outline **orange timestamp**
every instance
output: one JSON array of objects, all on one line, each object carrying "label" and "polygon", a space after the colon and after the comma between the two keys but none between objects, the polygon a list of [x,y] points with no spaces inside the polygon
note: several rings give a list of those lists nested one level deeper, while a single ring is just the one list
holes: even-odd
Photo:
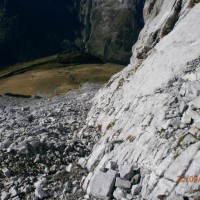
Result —
[{"label": "orange timestamp", "polygon": [[178,176],[177,178],[177,182],[180,182],[178,183],[183,182],[200,182],[200,177],[196,176]]}]

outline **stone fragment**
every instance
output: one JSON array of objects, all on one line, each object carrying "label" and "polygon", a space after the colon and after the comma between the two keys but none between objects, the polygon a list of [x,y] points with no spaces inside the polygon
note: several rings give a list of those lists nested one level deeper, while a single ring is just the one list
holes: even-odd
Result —
[{"label": "stone fragment", "polygon": [[182,140],[180,144],[183,146],[184,145],[185,146],[189,146],[191,144],[196,143],[194,142],[198,140],[193,136],[194,135],[188,134],[184,137],[183,142]]},{"label": "stone fragment", "polygon": [[65,183],[64,186],[63,193],[68,193],[72,192],[73,186],[71,182],[69,181]]},{"label": "stone fragment", "polygon": [[134,173],[134,167],[131,163],[130,164],[127,160],[124,164],[119,166],[119,170],[120,176],[122,179],[126,179],[129,180],[133,177]]},{"label": "stone fragment", "polygon": [[185,124],[190,124],[192,119],[192,117],[190,113],[189,112],[185,112],[182,117],[181,122]]},{"label": "stone fragment", "polygon": [[127,195],[125,191],[120,188],[116,188],[116,189],[113,194],[114,198],[118,200],[122,200],[121,199],[126,197],[126,195]]},{"label": "stone fragment", "polygon": [[43,199],[48,196],[46,192],[40,187],[37,187],[35,190],[35,196],[41,199]]},{"label": "stone fragment", "polygon": [[85,168],[87,161],[86,159],[82,157],[83,158],[81,158],[78,160],[78,164],[83,168]]},{"label": "stone fragment", "polygon": [[116,178],[118,172],[110,169],[105,173],[101,171],[97,172],[98,173],[94,175],[88,187],[88,190],[89,194],[97,198],[109,198],[111,195],[113,191]]},{"label": "stone fragment", "polygon": [[183,114],[181,121],[181,122],[186,124],[190,124],[191,122],[196,123],[200,122],[200,114],[199,116],[198,112],[195,111],[190,108]]},{"label": "stone fragment", "polygon": [[10,175],[10,170],[7,168],[3,168],[2,171],[4,175],[5,176],[9,178],[11,174]]},{"label": "stone fragment", "polygon": [[122,178],[117,177],[116,179],[115,186],[120,188],[123,189],[130,189],[131,187],[131,181],[120,179]]},{"label": "stone fragment", "polygon": [[135,174],[137,175],[133,176],[132,180],[131,178],[131,183],[134,185],[139,184],[141,176],[139,175],[141,174]]},{"label": "stone fragment", "polygon": [[1,194],[1,200],[8,200],[10,198],[11,194],[5,191],[4,190]]},{"label": "stone fragment", "polygon": [[171,121],[171,126],[172,124],[173,128],[178,129],[180,126],[181,122],[180,118],[176,118]]},{"label": "stone fragment", "polygon": [[27,194],[28,193],[32,192],[32,188],[31,185],[28,185],[23,188],[23,192]]},{"label": "stone fragment", "polygon": [[184,101],[182,101],[179,107],[179,110],[182,115],[186,110],[187,110],[188,106]]},{"label": "stone fragment", "polygon": [[185,95],[186,91],[186,83],[183,83],[179,92],[180,95],[183,96]]},{"label": "stone fragment", "polygon": [[197,79],[196,74],[194,73],[189,73],[185,75],[182,77],[183,80],[188,81],[196,81]]},{"label": "stone fragment", "polygon": [[162,129],[167,130],[170,125],[171,121],[172,120],[169,120],[167,121],[162,124]]},{"label": "stone fragment", "polygon": [[131,194],[127,194],[126,197],[128,200],[132,200],[133,199],[133,195]]},{"label": "stone fragment", "polygon": [[192,106],[195,108],[200,109],[200,96],[198,96],[198,97],[189,102],[189,106],[191,107]]},{"label": "stone fragment", "polygon": [[85,190],[86,191],[90,182],[93,175],[93,174],[91,171],[85,179],[82,186],[83,190]]},{"label": "stone fragment", "polygon": [[66,168],[67,173],[68,172],[71,172],[73,166],[71,162]]},{"label": "stone fragment", "polygon": [[142,186],[138,184],[139,185],[133,185],[131,189],[131,193],[134,195],[138,195],[140,192],[142,188]]},{"label": "stone fragment", "polygon": [[6,139],[0,143],[0,149],[3,148],[1,149],[5,148],[5,149],[9,147],[11,145],[11,141],[8,139]]},{"label": "stone fragment", "polygon": [[39,140],[35,138],[34,138],[29,141],[28,142],[35,150],[40,144],[40,140]]},{"label": "stone fragment", "polygon": [[186,92],[189,94],[192,94],[197,97],[198,96],[200,95],[200,81],[193,81],[191,82],[190,82]]},{"label": "stone fragment", "polygon": [[54,165],[50,167],[49,172],[51,174],[55,173],[56,171],[56,165]]},{"label": "stone fragment", "polygon": [[13,187],[11,187],[9,191],[9,192],[11,195],[11,197],[13,197],[17,196],[18,192],[15,186]]},{"label": "stone fragment", "polygon": [[18,144],[18,145],[12,147],[11,149],[17,150],[16,151],[20,154],[28,154],[28,147],[27,142],[21,142],[19,143]]},{"label": "stone fragment", "polygon": [[45,178],[41,178],[41,179],[34,183],[34,185],[36,188],[44,185],[45,183],[46,185],[47,179]]}]

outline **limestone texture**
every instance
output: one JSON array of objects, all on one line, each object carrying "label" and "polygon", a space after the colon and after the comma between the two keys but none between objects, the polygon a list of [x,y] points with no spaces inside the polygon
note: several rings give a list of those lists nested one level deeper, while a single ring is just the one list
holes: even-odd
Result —
[{"label": "limestone texture", "polygon": [[[119,172],[125,163],[130,163],[129,167],[132,166],[136,174],[141,177],[132,187],[132,194],[134,198],[151,200],[162,199],[170,200],[175,199],[200,199],[199,181],[189,181],[183,182],[179,181],[179,177],[200,177],[200,171],[198,165],[199,161],[200,145],[199,123],[200,121],[199,98],[199,88],[200,80],[199,76],[200,62],[200,11],[200,6],[199,1],[175,0],[147,0],[144,7],[144,13],[145,25],[139,36],[137,43],[133,46],[133,53],[130,64],[121,72],[113,76],[110,80],[108,84],[97,93],[93,101],[93,105],[88,115],[86,126],[97,126],[101,127],[101,138],[95,146],[92,153],[89,157],[87,166],[89,171],[95,175],[99,169],[105,168],[108,162],[112,161],[117,163]],[[112,150],[105,152],[102,150],[108,144],[112,144]],[[122,194],[121,189],[120,192],[113,191],[116,197],[118,193]],[[128,196],[131,192],[126,190]],[[130,177],[122,177],[128,180]]]}]

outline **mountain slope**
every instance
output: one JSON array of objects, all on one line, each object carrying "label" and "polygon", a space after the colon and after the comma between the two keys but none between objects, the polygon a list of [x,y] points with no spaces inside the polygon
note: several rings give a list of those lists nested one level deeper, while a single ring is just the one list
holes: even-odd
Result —
[{"label": "mountain slope", "polygon": [[83,9],[85,17],[86,26],[84,32],[84,39],[86,43],[86,49],[93,54],[101,57],[105,60],[111,62],[128,63],[131,56],[131,50],[133,45],[137,40],[140,31],[143,26],[143,20],[142,11],[144,4],[144,0],[137,1],[137,0],[116,1],[114,0],[96,0],[92,1],[90,0],[86,2],[90,5],[89,7],[89,12]]},{"label": "mountain slope", "polygon": [[130,59],[132,45],[136,42],[139,32],[143,26],[142,10],[144,1],[131,0],[123,1],[88,0],[61,0],[57,2],[53,0],[46,0],[42,1],[36,0],[18,0],[14,1],[10,0],[0,0],[0,53],[1,57],[0,66],[21,62],[48,55],[52,55],[61,51],[72,51],[76,50],[87,51],[102,58],[106,61],[120,63],[128,63]]},{"label": "mountain slope", "polygon": [[78,15],[79,11],[79,4],[80,0],[70,0],[68,1],[62,0],[58,3],[54,1],[44,0],[45,1],[33,0],[27,0],[29,1],[19,0],[14,1],[8,0],[0,0],[0,43],[1,65],[13,62],[20,62],[26,60],[32,59],[36,57],[40,57],[51,54],[56,53],[61,50],[64,41],[72,41],[79,37],[80,37],[80,33],[81,25]]},{"label": "mountain slope", "polygon": [[[92,108],[88,116],[88,126],[92,126],[100,129],[102,133],[102,137],[94,149],[87,162],[87,167],[91,172],[85,181],[84,187],[90,195],[103,199],[122,194],[121,198],[126,196],[131,191],[125,190],[121,191],[117,190],[113,193],[113,184],[109,185],[109,192],[105,194],[104,181],[98,178],[107,172],[104,168],[119,170],[120,175],[123,179],[123,168],[127,173],[134,169],[135,173],[139,171],[141,178],[137,185],[132,187],[132,194],[139,199],[165,199],[169,200],[176,199],[200,199],[198,178],[200,175],[199,166],[200,158],[200,149],[199,124],[200,120],[199,103],[199,95],[200,81],[199,76],[200,64],[199,53],[200,41],[199,37],[200,31],[199,11],[200,7],[199,1],[192,1],[168,0],[150,0],[145,2],[144,12],[145,26],[141,33],[137,42],[133,49],[133,54],[130,65],[121,72],[111,78],[110,82],[95,97]],[[185,179],[189,177],[196,177],[196,181]],[[87,188],[88,179],[91,180]],[[110,165],[109,161],[114,161]],[[95,186],[99,188],[98,191]]]}]

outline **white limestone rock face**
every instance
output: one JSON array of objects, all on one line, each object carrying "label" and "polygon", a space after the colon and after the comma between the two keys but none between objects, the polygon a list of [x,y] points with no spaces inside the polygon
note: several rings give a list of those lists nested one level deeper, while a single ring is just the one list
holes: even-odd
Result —
[{"label": "white limestone rock face", "polygon": [[[199,79],[200,61],[200,5],[197,0],[191,7],[189,0],[147,0],[144,12],[146,24],[140,35],[137,43],[133,48],[133,54],[130,65],[121,72],[111,78],[109,82],[96,96],[93,101],[93,106],[88,116],[87,121],[87,126],[101,127],[102,137],[96,145],[91,156],[88,160],[87,166],[90,171],[94,172],[93,178],[95,177],[99,168],[105,167],[110,160],[116,162],[120,169],[127,162],[134,166],[134,171],[137,167],[141,173],[141,181],[140,179],[141,190],[139,199],[148,199],[153,200],[165,198],[170,199],[179,199],[185,197],[196,199],[200,197],[199,190],[200,182],[191,182],[183,183],[178,181],[178,176],[200,176],[200,171],[198,167],[199,160],[200,146],[199,121],[200,121],[199,99],[200,93],[199,94],[200,77]],[[107,151],[103,151],[107,144],[112,144],[112,148]]]}]

